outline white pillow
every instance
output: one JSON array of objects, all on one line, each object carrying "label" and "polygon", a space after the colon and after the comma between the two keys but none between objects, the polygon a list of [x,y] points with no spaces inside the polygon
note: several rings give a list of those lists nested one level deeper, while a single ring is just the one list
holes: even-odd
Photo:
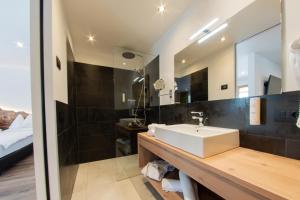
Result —
[{"label": "white pillow", "polygon": [[24,119],[22,115],[18,115],[12,123],[9,128],[10,130],[14,130],[20,128],[24,121]]},{"label": "white pillow", "polygon": [[33,124],[32,126],[32,115],[28,115],[21,125],[21,128],[32,128]]}]

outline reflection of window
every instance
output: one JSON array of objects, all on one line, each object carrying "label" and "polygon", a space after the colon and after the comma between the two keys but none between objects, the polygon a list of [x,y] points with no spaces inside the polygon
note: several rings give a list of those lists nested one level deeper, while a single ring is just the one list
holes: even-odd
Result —
[{"label": "reflection of window", "polygon": [[248,86],[243,86],[239,87],[239,98],[242,98],[250,96],[249,95],[249,90]]}]

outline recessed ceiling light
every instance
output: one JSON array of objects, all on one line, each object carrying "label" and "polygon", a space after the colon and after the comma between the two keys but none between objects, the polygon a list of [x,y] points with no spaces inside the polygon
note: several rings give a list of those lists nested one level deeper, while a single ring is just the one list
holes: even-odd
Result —
[{"label": "recessed ceiling light", "polygon": [[95,36],[91,35],[86,36],[88,37],[88,41],[91,42],[95,42]]},{"label": "recessed ceiling light", "polygon": [[166,8],[165,4],[160,4],[162,5],[158,6],[158,13],[162,15],[165,13],[166,9]]},{"label": "recessed ceiling light", "polygon": [[19,48],[23,48],[24,46],[25,45],[21,42],[16,42],[17,47]]},{"label": "recessed ceiling light", "polygon": [[180,62],[183,64],[187,63],[186,62],[186,60],[184,59]]},{"label": "recessed ceiling light", "polygon": [[126,62],[121,63],[125,66],[126,64]]},{"label": "recessed ceiling light", "polygon": [[227,38],[223,36],[221,39],[221,42],[224,42],[226,39]]}]

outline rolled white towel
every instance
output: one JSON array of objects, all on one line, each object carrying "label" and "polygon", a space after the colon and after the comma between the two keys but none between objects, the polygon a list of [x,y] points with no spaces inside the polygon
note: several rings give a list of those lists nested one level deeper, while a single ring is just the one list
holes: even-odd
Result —
[{"label": "rolled white towel", "polygon": [[155,160],[157,161],[149,162],[141,171],[143,175],[148,177],[152,179],[157,181],[161,181],[165,174],[169,171],[173,171],[175,168],[165,161],[161,160]]},{"label": "rolled white towel", "polygon": [[159,181],[161,180],[164,175],[164,172],[159,170],[156,166],[151,163],[149,163],[142,169],[142,173],[143,175],[148,177],[154,180]]},{"label": "rolled white towel", "polygon": [[155,131],[156,127],[165,126],[167,125],[163,124],[159,124],[153,123],[149,125],[148,126],[148,133],[147,131],[148,135],[153,136],[155,136]]},{"label": "rolled white towel", "polygon": [[181,186],[180,180],[172,179],[163,178],[162,181],[162,189],[167,192],[183,192]]},{"label": "rolled white towel", "polygon": [[179,173],[180,181],[184,197],[184,200],[199,200],[198,193],[198,191],[196,183],[188,176],[180,170]]}]

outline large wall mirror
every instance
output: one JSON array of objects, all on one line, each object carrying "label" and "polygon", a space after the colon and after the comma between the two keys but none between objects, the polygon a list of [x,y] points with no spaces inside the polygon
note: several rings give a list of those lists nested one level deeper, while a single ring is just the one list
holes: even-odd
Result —
[{"label": "large wall mirror", "polygon": [[217,18],[208,23],[206,27],[199,31],[196,41],[175,55],[175,103],[190,103],[195,101],[228,99],[281,93],[282,89],[282,59],[281,14],[281,4],[280,0],[257,0],[248,6],[229,19],[224,22],[219,22]]}]

